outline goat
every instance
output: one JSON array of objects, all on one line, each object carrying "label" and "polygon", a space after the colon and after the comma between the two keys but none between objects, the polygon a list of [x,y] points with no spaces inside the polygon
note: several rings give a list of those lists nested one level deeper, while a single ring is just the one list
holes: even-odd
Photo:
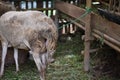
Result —
[{"label": "goat", "polygon": [[6,57],[8,45],[9,45],[14,48],[14,57],[16,65],[16,71],[19,71],[18,58],[18,49],[24,49],[29,50],[29,51],[33,56],[33,58],[35,62],[39,72],[40,72],[40,78],[41,80],[45,80],[45,70],[47,66],[50,62],[50,60],[51,60],[56,48],[56,44],[58,36],[58,33],[57,28],[54,24],[54,23],[51,19],[41,12],[39,11],[10,11],[4,14],[0,17],[0,33],[1,37],[2,51],[2,57],[1,70],[0,75],[2,76],[4,72],[5,57]]}]

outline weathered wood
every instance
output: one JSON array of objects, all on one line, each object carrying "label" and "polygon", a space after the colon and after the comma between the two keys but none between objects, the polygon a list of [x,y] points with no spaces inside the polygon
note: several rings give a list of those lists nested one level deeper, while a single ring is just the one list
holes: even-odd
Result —
[{"label": "weathered wood", "polygon": [[103,10],[105,9],[98,8],[98,10],[99,14],[110,21],[114,22],[120,25],[120,14],[111,12],[112,11]]},{"label": "weathered wood", "polygon": [[[79,23],[78,22],[74,22],[74,24],[78,26],[82,29],[86,31],[86,33],[90,33],[90,26],[91,24],[92,31],[92,35],[97,38],[104,38],[104,41],[106,44],[119,52],[120,52],[120,25],[119,25],[104,18],[96,14],[92,13],[91,12],[91,16],[89,15],[84,18],[80,19],[81,22],[85,23],[85,27]],[[74,5],[62,2],[57,2],[56,5],[56,9],[57,9],[63,13],[68,15],[69,16],[73,18],[77,18],[86,12],[85,11],[85,10],[75,6]],[[86,37],[85,44],[86,45],[88,46],[84,49],[86,50],[84,57],[84,64],[85,68],[84,66],[85,71],[88,71],[89,69],[89,61],[90,55],[89,57],[90,53],[89,55],[90,49],[90,44],[89,39],[90,41],[89,37]],[[87,36],[90,36],[90,34],[87,34]]]},{"label": "weathered wood", "polygon": [[119,1],[118,11],[120,14],[120,0]]},{"label": "weathered wood", "polygon": [[[86,12],[85,11],[85,10],[74,5],[60,1],[56,1],[55,6],[56,9],[74,18],[78,18],[79,17]],[[88,19],[85,17],[80,20],[83,22],[84,22]]]},{"label": "weathered wood", "polygon": [[112,6],[113,0],[110,0],[109,3],[109,10],[108,8],[109,12],[112,8]]},{"label": "weathered wood", "polygon": [[104,2],[104,0],[100,0],[100,4],[101,3],[107,6],[110,6],[109,3]]},{"label": "weathered wood", "polygon": [[[120,42],[112,37],[111,37],[106,34],[99,31],[95,29],[91,30],[93,31],[92,34],[94,37],[99,38],[103,38],[105,43],[114,49],[120,52]],[[73,23],[82,29],[85,30],[85,27],[80,24],[76,22]],[[99,27],[101,27],[100,25]],[[118,28],[119,28],[119,27],[118,26]],[[91,51],[90,50],[90,52],[91,52]]]},{"label": "weathered wood", "polygon": [[[91,14],[87,14],[89,15],[86,15],[87,19],[85,23],[85,44],[84,42],[85,47],[84,52],[85,50],[84,55],[84,69],[85,71],[89,71],[90,63],[89,64],[90,60],[89,61],[90,57],[90,46],[91,32]],[[91,6],[92,0],[86,0],[87,4],[86,3],[87,8],[91,8]]]},{"label": "weathered wood", "polygon": [[[91,20],[91,27],[96,29],[100,31],[100,32],[107,33],[105,34],[111,37],[120,42],[120,25],[117,24],[107,20],[107,19],[104,18],[96,14],[92,13],[91,16],[92,17]],[[85,10],[75,6],[74,5],[62,2],[58,3],[56,3],[56,9],[66,14],[71,17],[76,18],[77,18],[86,12],[85,11]],[[74,22],[75,24],[80,26],[80,28],[84,30],[86,28],[80,24],[76,22]],[[86,23],[87,18],[85,17],[86,18],[82,18],[80,21],[84,23]]]},{"label": "weathered wood", "polygon": [[[112,32],[110,35],[107,34],[108,32],[104,33],[104,31],[102,32],[102,30],[99,31],[99,30],[97,30],[96,28],[95,29],[93,28],[92,32],[93,31],[92,34],[94,37],[96,37],[96,38],[103,38],[105,43],[114,49],[117,50],[118,52],[120,52],[120,41],[116,39],[115,38],[110,36],[110,35],[113,34]],[[119,28],[120,28],[120,26],[114,23],[110,22],[107,20],[107,23],[110,24],[112,26],[111,24],[113,24],[116,25],[116,26],[113,27],[117,27],[117,29],[118,31],[116,33],[118,33],[120,29]],[[74,22],[74,24],[81,28],[81,29],[85,30],[85,27],[81,25],[80,23]],[[100,18],[103,18],[97,15],[95,16],[100,17],[98,20],[98,21],[101,21],[101,19]],[[102,25],[101,26],[96,26],[96,27],[100,27],[100,29],[103,27]],[[106,22],[106,21],[103,21],[103,22]],[[108,27],[110,27],[109,25]],[[112,30],[114,30],[114,28]],[[117,37],[118,39],[120,39]],[[114,33],[115,34],[115,32]],[[95,20],[96,21],[96,20]],[[108,22],[109,22],[109,23]],[[100,24],[100,23],[99,24]],[[93,26],[94,27],[94,26]],[[113,35],[114,36],[114,35]],[[119,35],[118,36],[119,36]]]},{"label": "weathered wood", "polygon": [[74,25],[75,23],[75,25],[83,30],[85,30],[85,27],[79,23],[77,22],[73,22]]},{"label": "weathered wood", "polygon": [[[120,53],[120,47],[119,47],[113,43],[109,42],[108,40],[104,40],[104,41],[107,45],[111,47]],[[102,37],[97,34],[93,33],[91,34],[97,38],[101,38]]]},{"label": "weathered wood", "polygon": [[91,16],[92,16],[91,24],[92,28],[98,30],[104,34],[105,34],[111,37],[120,42],[120,25],[117,24],[107,20],[108,19],[103,18],[100,16],[96,14],[92,14]]},{"label": "weathered wood", "polygon": [[107,35],[106,34],[99,31],[95,29],[93,29],[93,32],[99,35],[100,36],[102,36],[100,37],[104,39],[102,40],[106,40],[110,42],[115,44],[116,45],[120,47],[120,42],[113,38]]}]

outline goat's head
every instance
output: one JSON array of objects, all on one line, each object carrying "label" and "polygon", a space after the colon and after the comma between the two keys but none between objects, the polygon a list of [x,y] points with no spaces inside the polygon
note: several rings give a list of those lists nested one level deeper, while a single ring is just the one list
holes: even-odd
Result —
[{"label": "goat's head", "polygon": [[55,51],[56,50],[50,50],[52,51],[47,51],[43,53],[36,53],[32,51],[29,52],[33,55],[33,57],[35,62],[40,73],[40,76],[41,80],[44,80],[45,78],[46,69],[48,64],[54,61],[53,57],[52,57]]},{"label": "goat's head", "polygon": [[36,38],[35,37],[33,41],[31,41],[31,51],[30,52],[33,56],[33,58],[35,62],[40,73],[40,76],[41,80],[44,80],[45,76],[46,69],[48,64],[54,60],[52,57],[55,51],[56,50],[48,50],[46,47],[46,40],[45,40],[41,37],[39,40]]}]

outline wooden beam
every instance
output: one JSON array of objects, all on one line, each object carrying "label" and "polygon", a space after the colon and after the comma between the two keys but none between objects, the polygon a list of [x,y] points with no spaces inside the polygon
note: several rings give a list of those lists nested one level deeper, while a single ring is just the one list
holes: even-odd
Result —
[{"label": "wooden beam", "polygon": [[93,29],[92,31],[100,36],[102,36],[100,37],[104,39],[102,40],[106,40],[112,43],[113,43],[119,47],[120,47],[120,42],[113,38],[109,36],[104,33],[100,32],[99,30]]},{"label": "wooden beam", "polygon": [[[120,47],[119,47],[113,43],[109,42],[111,41],[105,40],[104,41],[107,45],[111,47],[120,53]],[[97,38],[101,38],[102,37],[95,33],[91,34],[93,35]]]},{"label": "wooden beam", "polygon": [[[90,60],[89,61],[90,57],[90,46],[91,32],[91,14],[87,14],[89,15],[86,15],[87,19],[85,23],[85,41],[84,46],[85,44],[85,48],[84,52],[85,50],[84,57],[84,69],[85,71],[89,71],[90,63],[89,64]],[[92,8],[91,7],[92,0],[86,0],[87,4],[86,2],[86,7],[88,8]]]},{"label": "wooden beam", "polygon": [[[60,1],[56,1],[55,6],[56,9],[74,18],[77,18],[81,16],[81,15],[85,13],[85,9],[83,9],[71,4]],[[81,22],[84,22],[88,19],[85,17],[81,19]]]},{"label": "wooden beam", "polygon": [[92,3],[92,0],[86,0],[86,7],[91,8],[92,4],[91,6]]},{"label": "wooden beam", "polygon": [[92,16],[91,25],[92,29],[95,29],[103,33],[104,34],[105,34],[113,38],[119,42],[120,42],[120,25],[119,25],[104,18],[96,14],[92,13],[91,16]]}]

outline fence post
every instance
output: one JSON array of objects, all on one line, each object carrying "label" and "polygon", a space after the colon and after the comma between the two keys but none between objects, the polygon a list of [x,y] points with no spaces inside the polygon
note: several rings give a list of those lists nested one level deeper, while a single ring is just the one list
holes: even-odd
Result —
[{"label": "fence post", "polygon": [[[85,17],[87,17],[87,20],[85,24],[85,41],[84,46],[85,44],[85,48],[84,52],[85,50],[84,57],[84,69],[85,71],[89,71],[90,63],[89,64],[90,60],[89,61],[90,57],[90,45],[91,31],[91,26],[90,28],[91,22],[91,14],[89,14]],[[86,6],[87,8],[91,8],[91,6],[92,0],[86,0]]]}]

